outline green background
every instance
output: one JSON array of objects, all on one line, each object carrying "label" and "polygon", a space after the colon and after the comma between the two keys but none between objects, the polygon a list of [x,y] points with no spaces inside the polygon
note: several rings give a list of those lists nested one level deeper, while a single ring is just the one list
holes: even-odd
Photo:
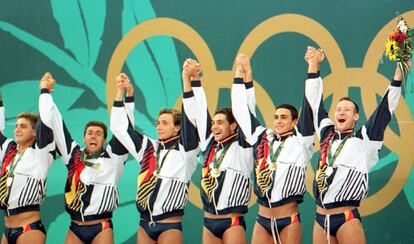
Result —
[{"label": "green background", "polygon": [[[53,74],[58,83],[53,96],[74,138],[82,145],[83,125],[90,120],[100,120],[110,124],[106,103],[105,80],[109,62],[115,47],[129,30],[145,20],[160,17],[172,18],[183,22],[197,31],[207,44],[214,58],[218,70],[230,70],[240,45],[251,30],[265,20],[271,17],[288,13],[300,14],[309,17],[327,29],[337,42],[344,56],[347,67],[361,67],[368,47],[379,30],[399,13],[403,13],[414,9],[413,1],[279,1],[226,1],[190,1],[186,0],[166,1],[109,1],[53,0],[25,1],[1,0],[0,5],[0,84],[6,111],[6,135],[12,138],[16,114],[23,111],[38,111],[39,80],[46,70]],[[193,56],[189,48],[171,37],[153,37],[138,45],[130,55],[123,69],[135,81],[136,111],[136,125],[139,130],[151,136],[156,137],[154,122],[160,108],[173,106],[181,93],[180,68],[185,59]],[[299,108],[302,102],[303,86],[307,65],[302,59],[306,46],[316,44],[307,37],[296,33],[283,33],[269,39],[257,49],[251,61],[256,78],[265,89],[275,104],[290,103]],[[414,218],[414,172],[412,172],[405,187],[391,203],[379,212],[362,219],[368,243],[412,243],[414,239],[412,230]],[[58,159],[49,171],[47,197],[42,207],[42,219],[47,228],[47,243],[63,243],[70,221],[64,210],[64,186],[67,170]],[[113,217],[116,243],[135,243],[139,217],[135,205],[136,178],[140,166],[133,160],[129,160],[119,184],[120,204]],[[410,164],[414,162],[398,162],[398,155],[384,147],[380,154],[381,161],[370,174],[370,194],[374,194],[386,184],[398,163]],[[185,243],[201,243],[202,210],[188,202],[183,224]],[[303,225],[303,243],[310,243],[315,212],[313,198],[307,193],[301,208],[301,217]],[[247,233],[250,240],[258,205],[253,205],[247,215]],[[395,65],[386,61],[378,67],[378,73],[391,78]],[[221,89],[219,106],[229,106],[229,89]],[[404,96],[412,115],[414,110],[414,94],[409,91]],[[361,102],[359,87],[350,88],[350,96]],[[330,75],[329,60],[322,65],[322,76]],[[199,186],[200,164],[192,179]],[[398,135],[398,121],[393,120],[390,126]],[[360,124],[366,120],[366,115],[362,111]],[[4,231],[4,225],[1,221],[0,232]],[[410,150],[411,145],[402,145]]]}]

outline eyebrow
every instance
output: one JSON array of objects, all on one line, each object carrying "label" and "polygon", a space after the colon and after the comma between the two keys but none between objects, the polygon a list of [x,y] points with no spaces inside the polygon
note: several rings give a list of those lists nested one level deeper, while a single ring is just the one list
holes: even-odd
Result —
[{"label": "eyebrow", "polygon": [[21,125],[28,126],[32,127],[33,126],[29,123],[17,123],[15,124],[16,126]]},{"label": "eyebrow", "polygon": [[226,120],[220,119],[216,120],[213,120],[213,122],[224,122]]}]

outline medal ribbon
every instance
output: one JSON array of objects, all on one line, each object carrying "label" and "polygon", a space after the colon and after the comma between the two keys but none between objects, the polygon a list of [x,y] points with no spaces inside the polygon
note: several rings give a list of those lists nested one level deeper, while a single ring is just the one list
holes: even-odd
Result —
[{"label": "medal ribbon", "polygon": [[[319,169],[322,169],[325,164],[327,164],[327,160],[329,162],[327,166],[332,166],[334,163],[337,157],[343,148],[346,141],[353,133],[349,133],[344,139],[338,147],[333,156],[332,158],[330,152],[331,151],[331,147],[333,143],[334,139],[334,134],[335,134],[332,130],[321,144],[321,150],[320,148],[321,153],[319,163]],[[352,130],[349,131],[352,132]]]},{"label": "medal ribbon", "polygon": [[83,162],[86,166],[91,167],[95,169],[99,168],[100,167],[100,163],[93,163],[87,160],[89,160],[99,158],[103,151],[102,147],[98,152],[91,154],[87,155],[86,153],[86,149],[81,152],[81,154],[80,158],[82,159],[81,162]]},{"label": "medal ribbon", "polygon": [[9,177],[13,177],[14,175],[14,171],[17,165],[21,160],[25,152],[25,150],[21,153],[20,153],[18,158],[16,160],[17,150],[13,157],[15,160],[11,162],[9,170]]},{"label": "medal ribbon", "polygon": [[[163,166],[167,156],[171,150],[177,146],[178,142],[177,140],[167,151],[166,153],[163,157],[161,161],[161,164],[159,163],[160,155],[161,148],[159,144],[156,153],[156,174],[158,175],[162,167]],[[165,142],[163,142],[164,146],[168,141],[171,141],[175,139],[179,138],[179,136],[176,136],[170,139]]]},{"label": "medal ribbon", "polygon": [[283,148],[285,141],[282,142],[279,146],[275,152],[273,152],[273,146],[275,141],[274,139],[271,143],[270,148],[270,157],[271,163],[276,163],[277,160]]},{"label": "medal ribbon", "polygon": [[[226,154],[232,143],[233,142],[229,142],[227,146],[225,147],[224,148],[218,159],[217,158],[217,154],[218,150],[215,151],[213,163],[213,168],[215,169],[219,169],[219,165],[220,167],[222,160],[223,162],[224,157]],[[225,141],[231,140],[232,138],[236,138],[236,134],[231,135],[233,136],[228,137]]]},{"label": "medal ribbon", "polygon": [[329,141],[329,143],[327,147],[328,154],[327,155],[328,162],[328,166],[332,167],[337,157],[342,150],[347,140],[348,139],[349,139],[352,134],[353,133],[350,133],[344,138],[338,147],[333,156],[331,156],[331,149],[333,142],[333,136]]}]

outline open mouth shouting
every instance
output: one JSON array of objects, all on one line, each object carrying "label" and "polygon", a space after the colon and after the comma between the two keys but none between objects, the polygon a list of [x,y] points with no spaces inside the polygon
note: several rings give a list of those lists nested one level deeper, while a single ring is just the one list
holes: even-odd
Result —
[{"label": "open mouth shouting", "polygon": [[346,122],[346,119],[342,118],[340,118],[339,120],[338,118],[338,123],[342,124]]},{"label": "open mouth shouting", "polygon": [[90,153],[94,153],[99,151],[100,149],[100,147],[96,141],[90,141],[87,145],[87,151]]}]

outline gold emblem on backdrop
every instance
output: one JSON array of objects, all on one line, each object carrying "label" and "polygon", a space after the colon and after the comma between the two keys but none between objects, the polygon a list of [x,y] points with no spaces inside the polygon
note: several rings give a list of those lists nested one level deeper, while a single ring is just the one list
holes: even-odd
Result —
[{"label": "gold emblem on backdrop", "polygon": [[[250,32],[241,45],[237,53],[243,52],[252,57],[257,48],[269,38],[278,34],[288,32],[294,32],[306,36],[315,42],[318,46],[323,47],[332,72],[324,78],[324,93],[325,97],[333,94],[333,105],[342,97],[347,96],[349,87],[361,87],[361,92],[363,109],[367,115],[371,114],[377,106],[376,95],[382,96],[392,77],[385,77],[377,72],[378,60],[384,50],[384,45],[388,35],[395,26],[397,18],[390,20],[377,34],[367,50],[362,67],[346,67],[344,56],[335,39],[321,24],[305,16],[294,14],[285,14],[269,18],[258,25]],[[168,18],[157,18],[142,23],[136,26],[127,33],[117,46],[111,58],[108,69],[106,82],[107,104],[109,112],[115,96],[116,87],[115,78],[119,74],[130,52],[145,39],[155,36],[163,35],[173,37],[185,44],[192,52],[203,67],[203,86],[208,96],[208,106],[212,113],[218,104],[219,88],[231,88],[234,70],[218,71],[210,49],[199,34],[189,26],[177,20]],[[384,145],[392,151],[399,155],[399,161],[389,181],[378,191],[363,201],[360,210],[363,216],[376,213],[386,207],[401,191],[411,171],[412,164],[414,160],[414,154],[405,149],[407,145],[411,145],[414,137],[414,124],[406,101],[401,97],[395,115],[399,123],[400,137],[388,128],[385,133]],[[255,82],[257,106],[264,118],[267,126],[271,128],[273,111],[272,100],[260,84],[260,80]],[[191,183],[189,193],[189,200],[198,207],[203,208],[198,187]],[[312,194],[311,188],[314,176],[313,168],[308,164],[307,173],[307,184],[308,192]],[[414,10],[402,14],[408,23],[414,23]],[[256,197],[252,197],[250,203],[254,205]],[[316,144],[315,151],[318,150],[319,145],[315,139]],[[182,101],[180,97],[176,105]],[[334,115],[332,110],[330,116]]]}]

